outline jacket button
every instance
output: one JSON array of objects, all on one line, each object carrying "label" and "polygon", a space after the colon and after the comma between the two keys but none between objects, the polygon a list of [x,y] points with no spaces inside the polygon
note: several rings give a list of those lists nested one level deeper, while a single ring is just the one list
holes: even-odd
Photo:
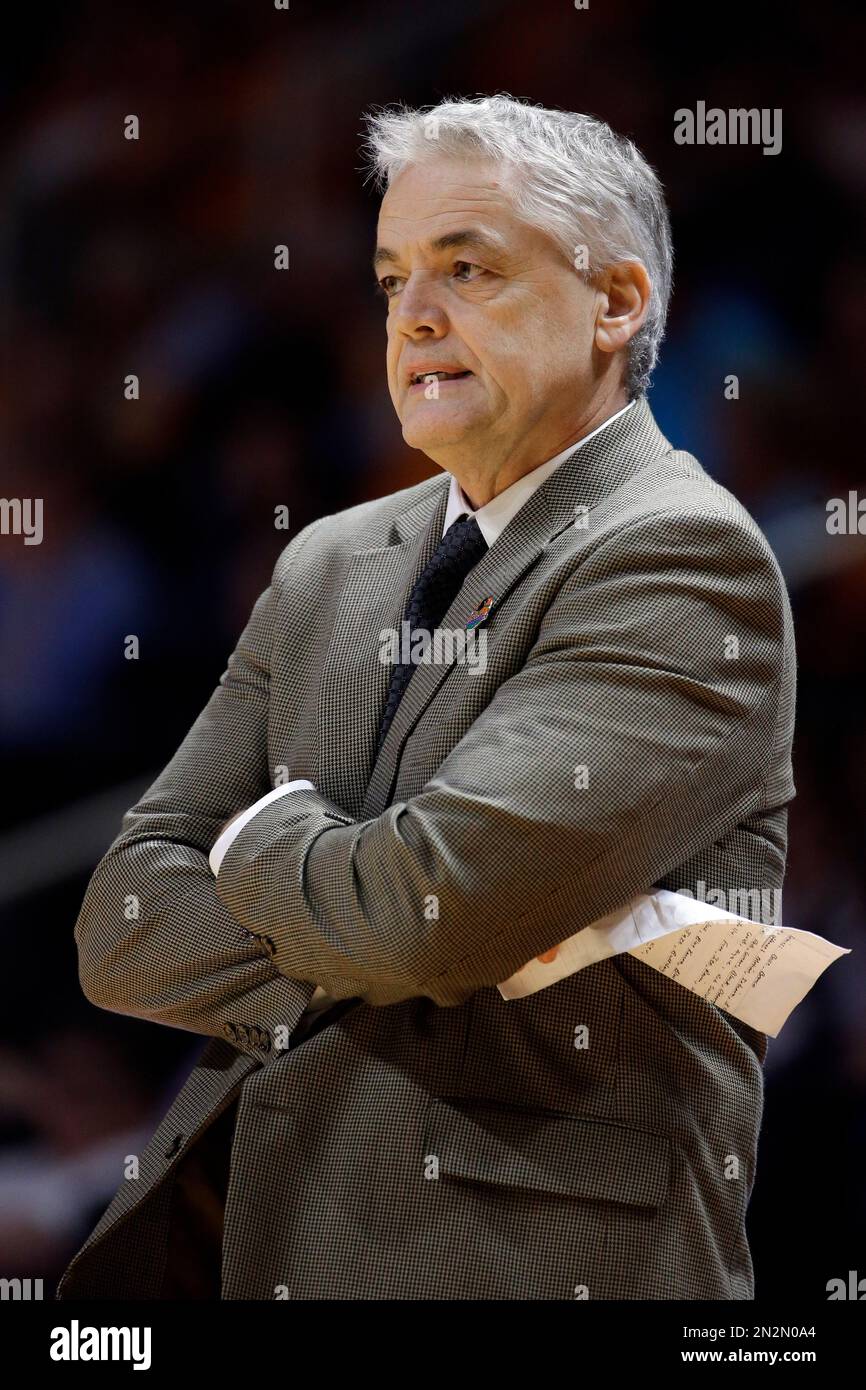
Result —
[{"label": "jacket button", "polygon": [[182,1133],[176,1135],[169,1146],[164,1152],[164,1157],[167,1159],[174,1157],[182,1146],[184,1136]]}]

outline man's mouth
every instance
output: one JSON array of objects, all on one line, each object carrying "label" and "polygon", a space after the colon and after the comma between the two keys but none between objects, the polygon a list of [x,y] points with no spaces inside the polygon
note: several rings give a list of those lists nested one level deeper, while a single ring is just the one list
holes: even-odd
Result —
[{"label": "man's mouth", "polygon": [[473,374],[467,370],[454,372],[440,371],[433,371],[413,373],[410,379],[410,389],[429,385],[432,381],[444,382],[462,379]]}]

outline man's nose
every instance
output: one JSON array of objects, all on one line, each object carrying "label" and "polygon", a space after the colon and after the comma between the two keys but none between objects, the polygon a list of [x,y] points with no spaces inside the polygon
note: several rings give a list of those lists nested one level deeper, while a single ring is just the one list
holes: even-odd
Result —
[{"label": "man's nose", "polygon": [[393,313],[394,328],[408,337],[440,336],[447,332],[448,323],[445,311],[435,287],[429,278],[410,276],[396,298]]}]

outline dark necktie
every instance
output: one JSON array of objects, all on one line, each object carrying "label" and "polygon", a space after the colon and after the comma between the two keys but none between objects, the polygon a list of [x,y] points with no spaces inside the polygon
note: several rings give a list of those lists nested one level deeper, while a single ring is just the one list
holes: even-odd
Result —
[{"label": "dark necktie", "polygon": [[[468,574],[488,548],[487,544],[474,517],[464,517],[449,527],[412,589],[404,614],[404,621],[408,622],[410,643],[414,630],[421,629],[433,633],[450,606]],[[415,667],[415,663],[395,663],[380,727],[378,749],[380,749]]]}]

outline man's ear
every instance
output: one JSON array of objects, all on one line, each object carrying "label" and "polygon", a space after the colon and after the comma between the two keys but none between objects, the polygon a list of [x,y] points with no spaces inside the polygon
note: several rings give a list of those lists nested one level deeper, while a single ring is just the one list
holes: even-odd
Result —
[{"label": "man's ear", "polygon": [[616,263],[605,271],[599,285],[599,309],[596,321],[595,344],[599,350],[609,353],[622,351],[644,323],[649,309],[651,294],[651,281],[644,265],[635,259]]}]

